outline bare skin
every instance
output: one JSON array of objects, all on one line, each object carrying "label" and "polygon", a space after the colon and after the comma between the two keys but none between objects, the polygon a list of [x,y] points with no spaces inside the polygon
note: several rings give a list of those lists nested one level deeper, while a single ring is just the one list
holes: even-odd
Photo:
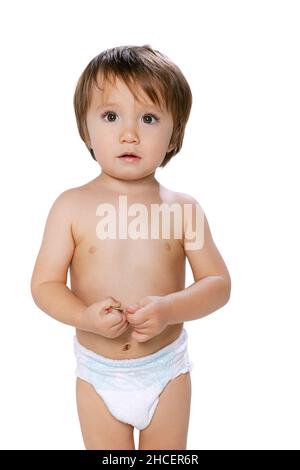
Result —
[{"label": "bare skin", "polygon": [[[149,295],[161,296],[184,289],[185,281],[185,253],[182,239],[174,239],[171,222],[171,239],[145,240],[118,239],[112,240],[99,240],[96,235],[96,226],[99,220],[96,214],[96,206],[107,201],[118,208],[118,198],[120,194],[102,187],[99,177],[85,185],[70,190],[73,201],[72,225],[73,247],[65,247],[66,265],[69,251],[71,291],[87,306],[111,296],[120,304],[120,308],[112,310],[120,315],[127,305],[135,304],[137,300]],[[190,373],[186,373],[169,382],[160,396],[160,401],[150,424],[145,430],[140,431],[140,448],[185,448],[187,435],[191,395]],[[78,414],[83,438],[86,449],[134,449],[133,426],[119,421],[111,414],[103,400],[89,383],[77,378],[76,385],[76,394]],[[122,335],[112,338],[77,328],[76,333],[79,342],[87,348],[106,357],[115,359],[138,358],[157,351],[177,338],[182,330],[183,323],[178,323],[173,325],[169,325],[158,335],[145,342],[140,342],[130,336],[135,328],[129,324]],[[149,207],[151,203],[167,203],[182,202],[179,193],[173,192],[155,182],[143,190],[128,195],[128,205],[137,202],[141,202]],[[35,277],[42,277],[43,268],[39,268],[41,261],[36,264]],[[50,259],[45,264],[49,270],[55,255],[52,251]],[[180,394],[185,401],[184,406],[178,407],[178,398]],[[172,422],[167,416],[172,407]],[[157,428],[164,429],[164,433],[158,433]],[[174,424],[180,432],[174,433]],[[41,250],[40,261],[46,248]],[[61,220],[52,225],[60,225]],[[60,263],[64,259],[61,252]],[[67,217],[65,212],[61,218]]]},{"label": "bare skin", "polygon": [[77,377],[76,386],[77,409],[84,443],[86,450],[104,450],[108,449],[131,450],[135,450],[133,432],[133,427],[128,424],[121,422],[112,416],[101,397],[97,394],[92,385],[85,381]]},{"label": "bare skin", "polygon": [[[168,383],[162,392],[156,409],[150,424],[144,429],[139,432],[139,450],[162,449],[186,449],[190,414],[191,394],[191,383],[190,372],[179,375]],[[133,426],[119,421],[112,416],[101,397],[96,393],[92,385],[77,377],[76,388],[76,394],[78,414],[83,438],[86,449],[91,450],[112,449],[135,450],[133,431]]]},{"label": "bare skin", "polygon": [[[76,220],[72,227],[74,239],[76,245],[70,268],[70,275],[72,291],[88,305],[110,296],[118,300],[125,306],[133,304],[139,299],[147,295],[161,296],[184,289],[185,277],[185,258],[182,240],[178,239],[165,239],[153,240],[149,239],[99,240],[96,235],[96,225],[100,218],[96,216],[96,207],[101,203],[110,202],[118,209],[118,195],[100,188],[96,179],[78,190],[78,196],[84,209],[80,212],[80,204]],[[77,329],[76,333],[79,341],[82,345],[104,356],[116,359],[141,357],[157,351],[177,338],[182,328],[183,323],[169,326],[159,335],[145,342],[138,342],[131,337],[133,327],[129,324],[126,331],[118,337],[112,339],[89,332]],[[128,205],[141,201],[145,206],[149,207],[151,203],[170,202],[176,200],[176,194],[159,185],[155,185],[148,192],[128,197]]]},{"label": "bare skin", "polygon": [[[85,211],[78,214],[77,222],[73,227],[73,233],[76,245],[70,270],[72,291],[88,305],[109,295],[120,300],[124,307],[133,303],[138,299],[149,294],[161,296],[184,288],[185,276],[185,259],[182,240],[98,240],[95,235],[95,209],[100,201],[113,201],[113,195],[109,192],[100,190],[96,180],[78,190]],[[186,445],[189,418],[191,395],[190,373],[186,373],[171,381],[161,394],[160,401],[150,425],[144,430],[140,431],[140,449],[157,449],[161,448],[184,449]],[[77,377],[76,392],[77,406],[83,439],[87,449],[134,449],[133,429],[131,425],[120,422],[112,416],[101,397],[97,394],[91,385]],[[77,338],[82,345],[104,356],[116,359],[141,357],[157,351],[177,338],[182,328],[183,324],[169,325],[162,333],[146,342],[139,342],[131,337],[133,328],[130,324],[124,333],[113,339],[82,330],[76,329]],[[169,202],[176,200],[176,194],[156,184],[149,192],[143,204]],[[141,202],[138,196],[129,198],[127,203]],[[181,407],[176,406],[179,394],[182,396]],[[172,409],[172,422],[167,416]]]},{"label": "bare skin", "polygon": [[[164,239],[160,231],[158,239],[145,239],[119,238],[99,239],[96,230],[99,218],[96,212],[98,206],[107,202],[115,207],[118,222],[119,195],[126,195],[128,204],[141,203],[150,211],[151,204],[191,203],[195,207],[195,200],[187,195],[168,190],[154,178],[155,171],[171,148],[172,115],[159,111],[159,121],[150,116],[149,104],[137,104],[123,83],[118,81],[118,87],[113,88],[112,102],[118,102],[117,106],[99,108],[100,98],[95,92],[87,115],[88,141],[103,172],[96,178],[83,186],[67,190],[57,199],[48,216],[42,244],[34,269],[31,285],[33,298],[40,309],[62,322],[75,327],[78,340],[83,346],[105,357],[116,359],[138,358],[155,352],[174,341],[180,334],[184,321],[195,319],[212,312],[227,302],[230,289],[230,277],[224,262],[213,241],[206,219],[205,225],[204,246],[194,251],[186,250],[185,237],[175,238],[172,217],[170,239]],[[190,373],[184,373],[169,381],[162,393],[150,425],[140,432],[140,449],[186,449],[191,396]],[[76,384],[77,407],[84,442],[87,449],[134,449],[133,427],[114,418],[101,398],[90,384],[78,378]],[[120,153],[134,151],[142,156],[139,162],[133,164],[117,158]],[[185,262],[187,256],[196,282],[185,290]],[[143,311],[138,304],[148,297],[160,298],[159,309],[155,301]],[[138,339],[138,326],[145,324],[144,330],[153,334]],[[70,272],[71,288],[66,287],[68,268]],[[112,309],[109,313],[105,310],[111,305],[123,310]],[[133,304],[132,315],[126,309]]]}]

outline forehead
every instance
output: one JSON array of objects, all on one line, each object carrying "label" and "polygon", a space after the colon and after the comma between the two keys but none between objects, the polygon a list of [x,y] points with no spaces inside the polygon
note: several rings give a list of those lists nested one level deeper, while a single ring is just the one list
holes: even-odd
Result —
[{"label": "forehead", "polygon": [[160,108],[164,111],[165,106],[164,102],[158,90],[156,90],[160,101],[160,105],[156,105],[147,95],[138,83],[134,83],[134,91],[137,96],[137,100],[124,81],[115,76],[115,79],[111,82],[102,78],[97,79],[97,85],[92,86],[92,93],[91,106],[97,106],[109,103],[123,104],[121,103],[134,104],[136,101],[142,106],[162,107]]}]

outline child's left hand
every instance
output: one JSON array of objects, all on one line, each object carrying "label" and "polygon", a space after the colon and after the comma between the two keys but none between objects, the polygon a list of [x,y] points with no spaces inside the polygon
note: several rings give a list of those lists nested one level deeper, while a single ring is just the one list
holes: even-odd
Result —
[{"label": "child's left hand", "polygon": [[134,326],[134,330],[131,337],[139,342],[145,342],[161,333],[168,325],[169,304],[166,298],[162,296],[148,296],[143,298],[134,305],[126,307],[125,314],[129,323]]}]

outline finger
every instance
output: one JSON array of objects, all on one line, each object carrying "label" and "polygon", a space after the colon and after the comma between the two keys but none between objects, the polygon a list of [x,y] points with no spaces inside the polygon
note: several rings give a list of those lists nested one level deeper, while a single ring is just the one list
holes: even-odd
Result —
[{"label": "finger", "polygon": [[131,314],[135,312],[137,309],[136,309],[132,306],[130,306],[126,308],[126,312],[128,313],[132,313]]},{"label": "finger", "polygon": [[140,331],[142,332],[149,331],[150,324],[146,322],[144,324],[138,325],[134,325],[134,331]]},{"label": "finger", "polygon": [[129,324],[126,320],[123,325],[121,327],[121,332],[126,331],[129,326]]},{"label": "finger", "polygon": [[113,309],[116,310],[117,310],[123,313],[124,310],[123,307],[122,307],[120,302],[118,303],[121,305],[117,305],[113,303],[112,302],[109,306],[105,307],[105,311],[107,312],[111,312]]},{"label": "finger", "polygon": [[109,316],[105,316],[112,325],[113,326],[118,325],[124,321],[124,315],[121,313],[115,310],[111,311],[113,312],[109,312]]},{"label": "finger", "polygon": [[107,305],[107,307],[113,306],[114,307],[119,307],[121,306],[121,302],[116,299],[115,298],[110,296],[106,299]]},{"label": "finger", "polygon": [[118,325],[113,327],[112,329],[114,333],[115,334],[120,335],[124,332],[125,332],[128,326],[128,324],[124,323]]},{"label": "finger", "polygon": [[123,313],[124,309],[123,310],[122,306],[112,306],[112,308],[119,311]]},{"label": "finger", "polygon": [[143,307],[147,306],[151,300],[151,297],[145,297],[136,302],[128,306],[129,308],[134,310],[141,309]]},{"label": "finger", "polygon": [[136,311],[141,308],[141,305],[137,303],[134,304],[126,307],[126,311],[130,313],[134,313]]},{"label": "finger", "polygon": [[137,312],[132,314],[127,314],[127,319],[131,324],[136,325],[142,325],[147,322],[149,321],[149,319],[145,313],[145,309],[141,309]]},{"label": "finger", "polygon": [[150,339],[149,335],[147,335],[142,333],[136,332],[138,331],[133,331],[131,335],[133,339],[134,339],[139,342],[145,342],[149,340]]},{"label": "finger", "polygon": [[128,322],[133,325],[140,325],[142,324],[140,320],[133,315],[135,314],[127,314],[127,318],[126,316]]}]

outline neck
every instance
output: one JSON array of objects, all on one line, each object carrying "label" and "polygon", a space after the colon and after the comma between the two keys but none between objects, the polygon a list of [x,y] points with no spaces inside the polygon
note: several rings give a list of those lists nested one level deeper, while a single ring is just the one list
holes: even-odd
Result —
[{"label": "neck", "polygon": [[157,188],[159,184],[155,177],[155,172],[151,173],[151,174],[141,178],[134,180],[127,180],[118,178],[110,175],[102,171],[96,180],[99,183],[104,187],[109,190],[127,194],[133,193],[141,191],[149,190]]}]

